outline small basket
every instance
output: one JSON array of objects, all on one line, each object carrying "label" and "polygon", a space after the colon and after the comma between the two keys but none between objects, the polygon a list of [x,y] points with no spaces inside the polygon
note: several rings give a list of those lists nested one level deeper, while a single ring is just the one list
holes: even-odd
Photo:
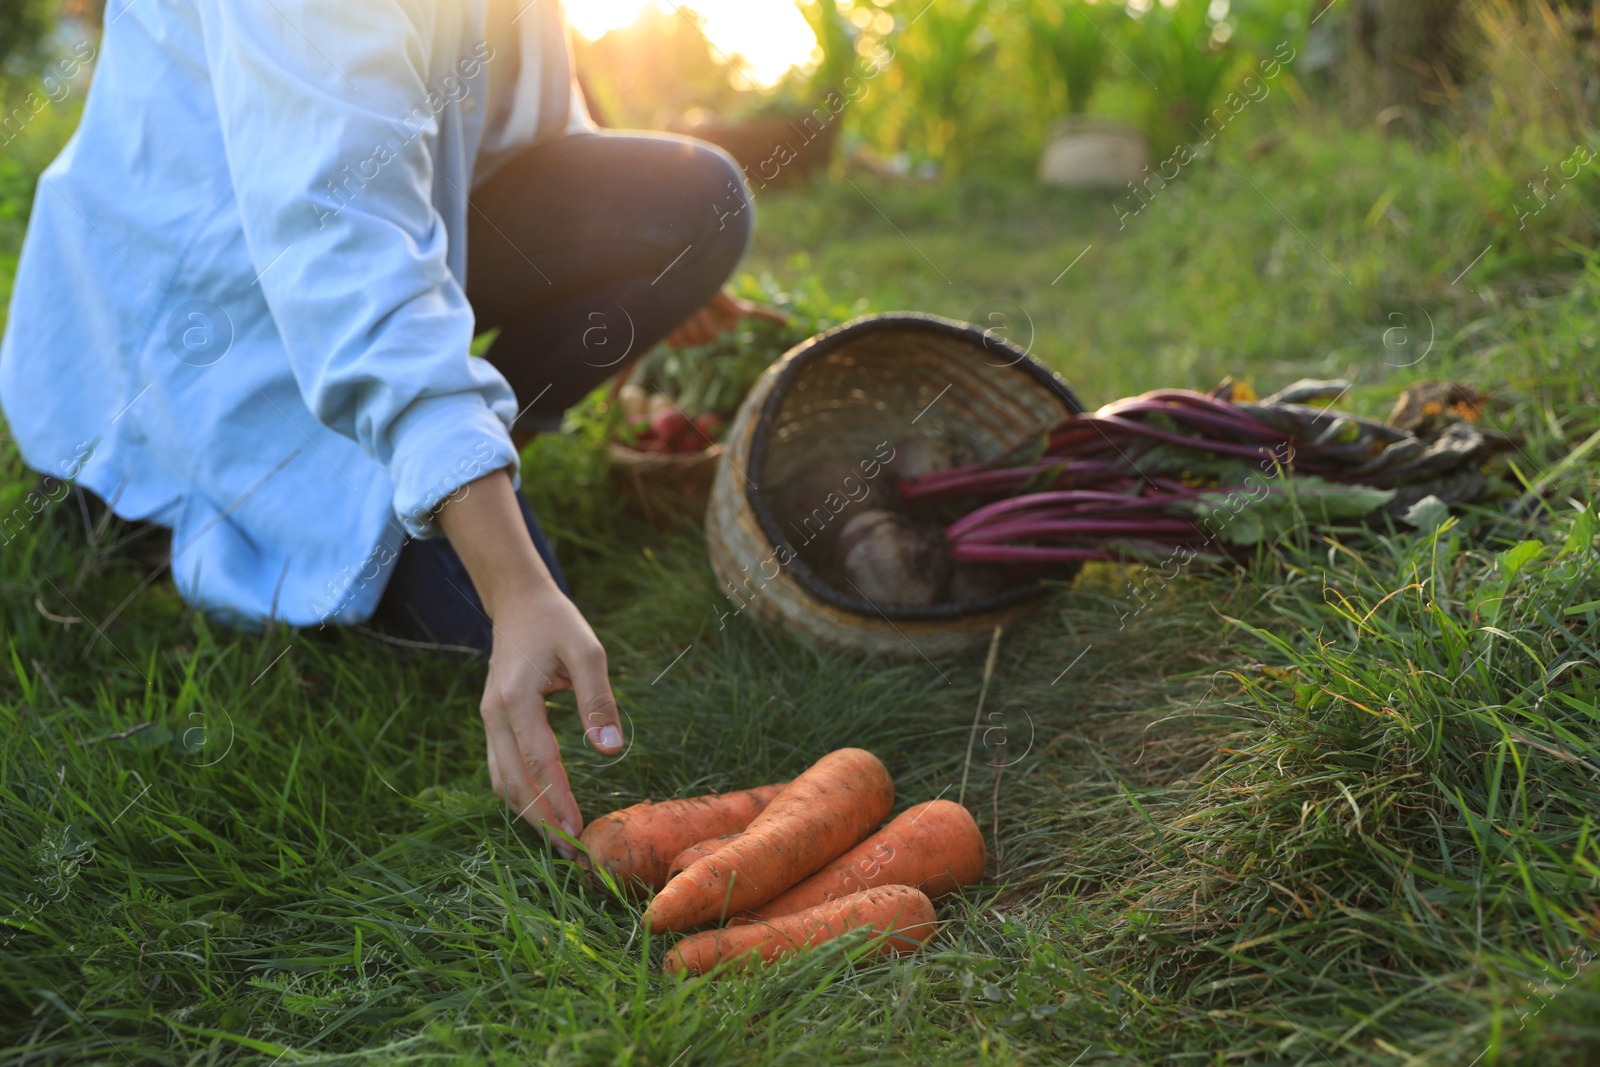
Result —
[{"label": "small basket", "polygon": [[742,403],[725,443],[711,495],[706,532],[712,567],[736,614],[744,612],[830,645],[890,655],[947,655],[985,642],[993,626],[1024,613],[1043,590],[1038,582],[1021,583],[985,599],[918,607],[875,604],[825,583],[795,548],[804,534],[781,498],[825,464],[869,462],[897,434],[928,430],[960,442],[982,460],[1001,456],[1084,409],[1061,377],[1001,338],[970,325],[924,314],[898,313],[860,318],[799,344],[765,372]]},{"label": "small basket", "polygon": [[613,483],[627,505],[638,515],[657,528],[665,528],[687,519],[697,524],[703,520],[723,448],[722,444],[714,444],[702,451],[689,453],[647,453],[612,441],[609,467]]}]

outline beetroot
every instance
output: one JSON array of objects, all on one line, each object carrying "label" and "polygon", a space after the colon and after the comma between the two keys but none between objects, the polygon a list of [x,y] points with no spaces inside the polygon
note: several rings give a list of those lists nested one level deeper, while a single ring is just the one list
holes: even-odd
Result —
[{"label": "beetroot", "polygon": [[693,424],[704,443],[708,444],[719,440],[725,427],[725,423],[719,416],[712,412],[705,412],[695,418]]},{"label": "beetroot", "polygon": [[840,531],[839,548],[845,574],[857,592],[875,605],[926,606],[939,600],[952,566],[944,537],[936,528],[920,526],[901,514],[871,508],[852,517]]},{"label": "beetroot", "polygon": [[688,428],[678,435],[672,442],[673,451],[685,453],[702,451],[711,444],[692,423]]},{"label": "beetroot", "polygon": [[657,438],[670,444],[674,443],[686,432],[693,432],[691,421],[677,408],[669,405],[661,408],[650,418],[651,426]]}]

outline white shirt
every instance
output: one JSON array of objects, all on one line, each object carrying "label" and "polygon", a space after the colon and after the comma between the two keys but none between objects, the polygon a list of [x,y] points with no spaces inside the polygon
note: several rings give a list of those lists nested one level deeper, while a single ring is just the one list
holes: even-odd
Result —
[{"label": "white shirt", "polygon": [[0,405],[30,467],[86,485],[123,515],[172,527],[173,575],[185,600],[228,621],[356,622],[373,612],[405,532],[434,537],[433,510],[465,482],[519,462],[507,432],[518,406],[502,375],[467,351],[475,329],[465,294],[467,190],[516,149],[587,121],[571,85],[558,0],[125,0],[108,8],[100,58],[78,131],[40,179],[0,353]]}]

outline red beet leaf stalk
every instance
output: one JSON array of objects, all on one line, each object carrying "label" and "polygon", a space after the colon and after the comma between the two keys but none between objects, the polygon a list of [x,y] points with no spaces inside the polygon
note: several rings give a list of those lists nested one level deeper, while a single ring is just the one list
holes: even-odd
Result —
[{"label": "red beet leaf stalk", "polygon": [[1195,498],[1204,495],[1226,500],[1239,492],[1259,501],[1262,487],[1272,494],[1294,493],[1293,486],[1194,485],[1196,481],[1238,480],[1236,476],[1217,476],[1218,461],[1244,461],[1269,473],[1282,469],[1331,481],[1353,480],[1360,467],[1404,433],[1330,411],[1291,404],[1240,404],[1185,390],[1160,390],[1110,403],[1094,413],[1066,419],[1031,449],[999,461],[948,468],[900,484],[901,501],[989,500],[950,525],[945,532],[953,560],[963,563],[1006,563],[1020,569],[1070,561],[1121,560],[1187,549],[1204,558],[1221,559],[1244,550],[1202,525]]},{"label": "red beet leaf stalk", "polygon": [[[1093,414],[1070,417],[1052,431],[1040,456],[1019,462],[981,463],[941,470],[900,484],[902,502],[1007,496],[1040,484],[1065,488],[1094,488],[1110,480],[1143,479],[1169,471],[1143,470],[1138,458],[1153,446],[1164,445],[1193,453],[1196,458],[1225,458],[1255,462],[1284,458],[1296,472],[1335,477],[1351,458],[1349,445],[1326,443],[1284,428],[1284,424],[1309,431],[1326,428],[1292,408],[1248,408],[1199,393],[1180,390],[1161,390],[1110,403]],[[1257,412],[1277,410],[1289,416],[1268,421]],[[1151,418],[1159,417],[1176,428],[1152,424]]]},{"label": "red beet leaf stalk", "polygon": [[1009,498],[985,505],[953,523],[945,534],[955,562],[1046,563],[1126,559],[1130,554],[1162,554],[1184,546],[1200,551],[1211,538],[1184,510],[1186,502],[1205,492],[1228,492],[1170,485],[1145,495],[1094,490],[1050,491]]}]

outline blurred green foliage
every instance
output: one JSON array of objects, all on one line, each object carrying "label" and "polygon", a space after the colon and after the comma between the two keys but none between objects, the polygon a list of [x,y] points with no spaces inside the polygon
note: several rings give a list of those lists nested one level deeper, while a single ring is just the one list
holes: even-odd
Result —
[{"label": "blurred green foliage", "polygon": [[981,72],[998,50],[993,32],[987,21],[995,5],[989,0],[941,0],[926,7],[896,38],[900,46],[898,62],[918,120],[909,127],[910,136],[918,138],[934,159],[947,159],[956,138],[957,130],[973,96]]},{"label": "blurred green foliage", "polygon": [[1153,153],[1159,158],[1176,146],[1199,139],[1204,122],[1226,79],[1239,60],[1239,51],[1232,43],[1232,24],[1212,17],[1219,7],[1201,0],[1181,0],[1170,7],[1159,3],[1139,17],[1137,32],[1125,33],[1130,57],[1151,88],[1144,127],[1151,140]]},{"label": "blurred green foliage", "polygon": [[[1138,128],[1149,138],[1152,168],[1141,192],[1162,190],[1176,171],[1212,166],[1212,142],[1234,152],[1269,151],[1287,128],[1317,112],[1356,126],[1375,122],[1389,134],[1455,156],[1461,181],[1506,254],[1530,264],[1555,262],[1563,249],[1600,240],[1600,130],[1594,86],[1600,85],[1600,40],[1592,8],[1564,0],[1375,0],[1329,4],[1321,0],[937,0],[795,0],[819,40],[811,62],[772,87],[752,87],[700,38],[686,9],[667,17],[648,7],[642,21],[586,47],[580,58],[619,125],[670,126],[700,108],[731,122],[755,114],[809,114],[831,94],[848,94],[835,166],[922,177],[957,171],[999,180],[1028,177],[1062,117],[1085,114]],[[1388,202],[1374,212],[1407,225]]]},{"label": "blurred green foliage", "polygon": [[[628,379],[647,388],[673,397],[690,415],[709,410],[731,421],[739,401],[764,370],[792,347],[816,333],[875,309],[864,296],[848,302],[829,291],[815,273],[788,271],[783,282],[771,272],[741,273],[730,284],[731,291],[745,299],[758,301],[785,312],[790,321],[782,326],[751,318],[710,344],[674,350],[660,344],[642,357]],[[541,514],[563,515],[570,537],[584,539],[618,521],[622,504],[607,488],[610,483],[608,441],[630,439],[623,410],[605,386],[595,390],[566,413],[560,434],[539,434],[523,453],[524,470],[563,471],[562,478],[529,479],[522,488]]]},{"label": "blurred green foliage", "polygon": [[674,126],[685,112],[704,108],[728,119],[786,104],[801,112],[846,83],[859,59],[886,45],[894,58],[883,88],[853,107],[848,121],[860,137],[882,153],[907,152],[914,161],[994,155],[992,137],[1021,138],[1033,152],[1054,118],[1064,113],[1085,113],[1106,81],[1132,86],[1143,99],[1118,117],[1137,118],[1159,143],[1208,109],[1225,75],[1254,63],[1306,21],[1307,0],[943,0],[795,0],[818,40],[812,62],[773,87],[753,87],[736,66],[706,43],[687,8],[670,15],[648,6],[637,23],[580,46],[580,62],[605,110],[626,125]]},{"label": "blurred green foliage", "polygon": [[693,416],[707,411],[731,421],[745,395],[768,367],[793,347],[852,316],[852,309],[831,299],[814,276],[787,288],[769,273],[757,277],[745,275],[736,283],[738,294],[783,312],[789,319],[781,325],[755,317],[744,318],[735,328],[723,332],[710,342],[676,348],[661,342],[639,359],[628,379],[650,391],[671,397],[683,412]]},{"label": "blurred green foliage", "polygon": [[[25,108],[26,121],[0,129],[0,329],[4,326],[17,254],[33,200],[39,174],[61,149],[76,127],[83,94],[74,92],[63,105],[43,107],[37,114],[19,100],[13,105]],[[24,81],[20,79],[12,91],[20,94],[37,86],[36,77]]]},{"label": "blurred green foliage", "polygon": [[1033,46],[1031,69],[1039,84],[1038,90],[1051,106],[1076,114],[1086,113],[1095,88],[1108,71],[1113,52],[1112,33],[1122,17],[1122,6],[1109,1],[1067,5],[1054,0],[1024,0],[1020,7],[1026,34]]},{"label": "blurred green foliage", "polygon": [[1480,0],[1470,8],[1473,18],[1459,45],[1473,61],[1468,81],[1450,101],[1457,116],[1443,124],[1455,135],[1446,144],[1457,155],[1457,169],[1478,210],[1495,221],[1497,233],[1526,269],[1534,269],[1575,250],[1592,248],[1600,238],[1600,108],[1596,88],[1600,73],[1600,42],[1594,32],[1596,12],[1507,0]]},{"label": "blurred green foliage", "polygon": [[799,0],[798,5],[817,40],[817,46],[820,56],[806,85],[810,98],[819,99],[844,84],[846,78],[853,73],[855,65],[855,46],[860,32],[833,0]]},{"label": "blurred green foliage", "polygon": [[59,6],[58,0],[0,0],[0,87],[9,88],[9,84],[37,60],[51,28]]}]

